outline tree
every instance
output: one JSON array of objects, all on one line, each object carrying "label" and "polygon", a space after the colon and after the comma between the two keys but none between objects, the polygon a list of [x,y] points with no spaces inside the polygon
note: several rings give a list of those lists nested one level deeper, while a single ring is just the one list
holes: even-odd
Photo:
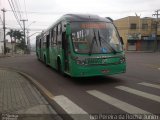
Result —
[{"label": "tree", "polygon": [[11,29],[11,30],[6,34],[10,36],[11,42],[12,43],[13,42],[13,38],[14,30]]},{"label": "tree", "polygon": [[18,49],[16,48],[26,51],[27,46],[26,46],[24,38],[23,31],[17,30],[12,30],[12,29],[6,34],[10,36],[11,40],[12,43],[14,38],[15,45],[16,43],[15,50]]}]

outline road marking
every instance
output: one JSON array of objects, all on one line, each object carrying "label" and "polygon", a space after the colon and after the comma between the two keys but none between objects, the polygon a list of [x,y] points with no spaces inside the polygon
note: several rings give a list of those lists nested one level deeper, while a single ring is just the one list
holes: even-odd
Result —
[{"label": "road marking", "polygon": [[142,83],[138,83],[138,84],[143,85],[149,87],[160,89],[160,85],[154,84],[143,82]]},{"label": "road marking", "polygon": [[116,107],[128,113],[133,114],[152,114],[148,112],[137,107],[122,101],[108,95],[103,93],[96,90],[90,90],[86,92],[90,94],[90,95],[94,95],[93,96],[98,98],[103,101]]},{"label": "road marking", "polygon": [[151,100],[153,100],[157,102],[160,102],[160,97],[156,95],[151,94],[137,90],[124,86],[118,86],[114,88],[116,88],[127,92],[130,93],[146,98],[147,98]]},{"label": "road marking", "polygon": [[160,68],[157,69],[160,70]]},{"label": "road marking", "polygon": [[80,120],[84,119],[85,120],[89,120],[89,116],[88,113],[81,108],[69,99],[66,97],[62,95],[58,95],[60,96],[56,96],[52,98],[58,105],[60,105],[61,108],[75,120]]}]

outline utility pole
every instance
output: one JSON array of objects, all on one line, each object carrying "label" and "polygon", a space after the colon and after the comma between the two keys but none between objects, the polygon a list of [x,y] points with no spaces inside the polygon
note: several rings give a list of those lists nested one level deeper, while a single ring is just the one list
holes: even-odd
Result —
[{"label": "utility pole", "polygon": [[28,37],[29,35],[29,30],[27,28],[27,53],[30,54],[30,38]]},{"label": "utility pole", "polygon": [[31,48],[30,40],[29,33],[29,26],[36,22],[37,21],[35,21],[31,22],[26,28],[27,28],[27,53],[30,54]]},{"label": "utility pole", "polygon": [[5,56],[7,51],[6,50],[6,37],[5,33],[6,29],[5,24],[5,14],[6,10],[4,8],[1,10],[3,13],[3,24],[4,36],[4,54]]},{"label": "utility pole", "polygon": [[155,38],[154,47],[154,51],[155,53],[158,49],[158,41],[157,37],[158,31],[158,20],[160,13],[159,15],[160,10],[156,10],[155,12],[156,13],[152,15],[155,16],[156,16],[156,27],[155,30],[156,28],[155,34]]},{"label": "utility pole", "polygon": [[26,19],[21,19],[23,20],[19,20],[23,22],[23,26],[24,36],[24,42],[26,46],[26,39],[25,28],[26,30],[25,26],[25,22],[29,20]]}]

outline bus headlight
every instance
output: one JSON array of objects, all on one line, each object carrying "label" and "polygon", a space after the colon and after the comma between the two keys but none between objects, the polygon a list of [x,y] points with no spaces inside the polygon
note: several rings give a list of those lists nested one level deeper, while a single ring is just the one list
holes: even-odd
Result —
[{"label": "bus headlight", "polygon": [[120,63],[125,63],[126,61],[125,57],[121,57],[120,59]]},{"label": "bus headlight", "polygon": [[81,60],[77,60],[77,62],[76,60],[77,64],[81,65],[85,65],[85,61]]}]

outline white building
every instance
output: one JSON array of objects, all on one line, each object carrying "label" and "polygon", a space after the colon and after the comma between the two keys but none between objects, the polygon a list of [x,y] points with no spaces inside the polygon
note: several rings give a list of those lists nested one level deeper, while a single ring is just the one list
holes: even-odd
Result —
[{"label": "white building", "polygon": [[4,47],[3,38],[4,34],[3,36],[3,29],[0,29],[0,54],[4,53],[3,52]]}]

